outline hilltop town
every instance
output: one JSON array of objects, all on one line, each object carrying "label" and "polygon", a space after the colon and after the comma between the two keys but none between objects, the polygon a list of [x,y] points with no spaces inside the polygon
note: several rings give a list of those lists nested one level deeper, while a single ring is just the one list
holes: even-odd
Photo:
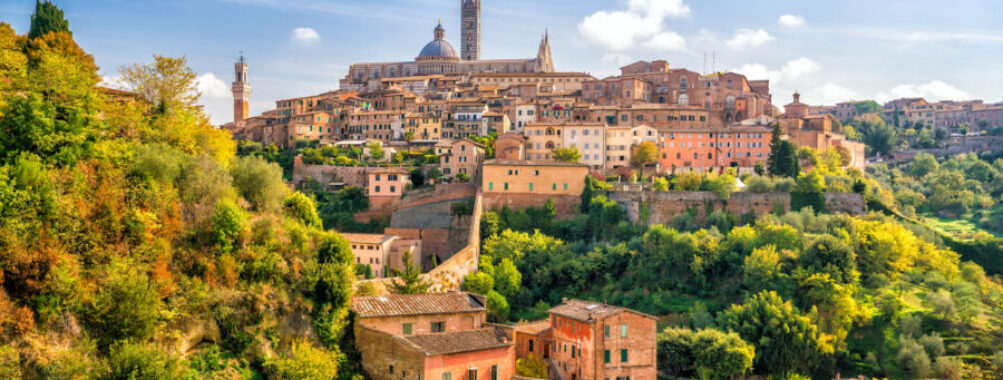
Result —
[{"label": "hilltop town", "polygon": [[549,30],[532,41],[533,58],[481,59],[482,5],[481,0],[461,0],[458,46],[452,46],[440,21],[413,60],[354,63],[332,91],[274,100],[274,109],[251,115],[253,63],[241,56],[234,65],[233,122],[212,126],[199,100],[196,75],[184,57],[160,57],[120,68],[122,88],[105,87],[93,57],[79,47],[61,10],[49,1],[37,1],[27,34],[0,21],[0,379],[185,379],[494,380],[835,379],[900,378],[1003,379],[1003,105],[970,100],[928,102],[921,98],[808,105],[795,92],[791,99],[773,99],[770,81],[729,71],[697,72],[659,60],[631,62],[603,79],[581,71],[560,71],[550,46]]}]

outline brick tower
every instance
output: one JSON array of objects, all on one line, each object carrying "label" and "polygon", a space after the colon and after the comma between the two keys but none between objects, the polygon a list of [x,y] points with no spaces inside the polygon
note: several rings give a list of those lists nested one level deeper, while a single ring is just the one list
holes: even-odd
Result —
[{"label": "brick tower", "polygon": [[480,60],[481,26],[481,0],[462,0],[461,11],[461,56],[463,60]]},{"label": "brick tower", "polygon": [[251,87],[247,77],[248,73],[248,66],[245,61],[242,52],[239,60],[235,65],[235,80],[232,84],[232,90],[234,101],[234,123],[238,123],[246,119],[249,113],[249,96],[251,91]]}]

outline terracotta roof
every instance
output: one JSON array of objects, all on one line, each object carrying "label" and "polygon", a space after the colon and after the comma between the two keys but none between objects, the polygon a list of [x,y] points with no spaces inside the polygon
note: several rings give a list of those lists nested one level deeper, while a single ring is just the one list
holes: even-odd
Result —
[{"label": "terracotta roof", "polygon": [[603,318],[622,312],[631,312],[654,318],[646,314],[627,309],[609,305],[588,301],[574,299],[568,300],[563,303],[548,310],[549,313],[558,315],[585,322],[591,323]]},{"label": "terracotta roof", "polygon": [[534,322],[526,323],[521,323],[512,327],[519,332],[534,335],[538,335],[543,332],[551,328],[551,322],[548,320],[543,320]]},{"label": "terracotta roof", "polygon": [[463,292],[409,295],[397,295],[358,297],[353,298],[352,309],[361,317],[401,316],[408,315],[436,314],[466,312],[482,312],[486,310],[483,297]]},{"label": "terracotta roof", "polygon": [[514,344],[502,330],[493,328],[485,328],[483,329],[407,336],[403,338],[413,344],[427,355],[431,356],[476,351],[506,347]]},{"label": "terracotta roof", "polygon": [[380,244],[397,236],[396,235],[374,234],[350,233],[341,233],[342,236],[352,243]]},{"label": "terracotta roof", "polygon": [[550,161],[535,161],[513,160],[492,159],[484,162],[482,166],[554,166],[577,167],[581,167],[588,168],[588,164],[564,162]]}]

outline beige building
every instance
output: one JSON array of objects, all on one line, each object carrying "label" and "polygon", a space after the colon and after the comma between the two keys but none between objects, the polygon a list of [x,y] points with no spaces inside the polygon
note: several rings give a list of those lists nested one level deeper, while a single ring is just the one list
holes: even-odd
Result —
[{"label": "beige building", "polygon": [[555,123],[536,122],[524,125],[524,134],[526,138],[526,160],[547,161],[553,160],[552,153],[554,149],[565,147],[575,147],[583,158],[578,162],[599,168],[604,166],[605,158],[605,124],[584,122],[572,123],[573,122]]},{"label": "beige building", "polygon": [[412,254],[412,264],[417,268],[421,268],[421,241],[417,239],[405,239],[395,235],[375,234],[341,233],[349,242],[355,259],[354,264],[369,267],[374,278],[383,278],[391,275],[391,270],[404,270],[403,257],[406,251]]},{"label": "beige building", "polygon": [[478,178],[480,166],[484,159],[485,155],[485,146],[466,138],[453,141],[445,150],[444,148],[440,154],[440,167],[443,174],[452,177],[462,173],[468,175],[474,179]]},{"label": "beige building", "polygon": [[586,164],[572,163],[505,160],[495,160],[485,161],[482,167],[482,188],[485,193],[512,193],[531,194],[535,196],[562,195],[580,196],[584,188],[584,180],[589,172],[589,168]]},{"label": "beige building", "polygon": [[634,148],[642,142],[649,141],[659,145],[659,132],[654,128],[644,125],[635,127],[617,126],[612,126],[606,127],[605,164],[605,169],[613,169],[630,166],[630,160]]}]

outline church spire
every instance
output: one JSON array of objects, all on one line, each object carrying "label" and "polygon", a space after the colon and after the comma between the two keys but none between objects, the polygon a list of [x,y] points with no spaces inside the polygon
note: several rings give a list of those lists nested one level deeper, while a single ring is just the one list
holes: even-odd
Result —
[{"label": "church spire", "polygon": [[551,50],[549,42],[549,29],[547,29],[540,43],[538,54],[536,58],[538,70],[544,72],[551,72],[555,71],[551,54]]}]

